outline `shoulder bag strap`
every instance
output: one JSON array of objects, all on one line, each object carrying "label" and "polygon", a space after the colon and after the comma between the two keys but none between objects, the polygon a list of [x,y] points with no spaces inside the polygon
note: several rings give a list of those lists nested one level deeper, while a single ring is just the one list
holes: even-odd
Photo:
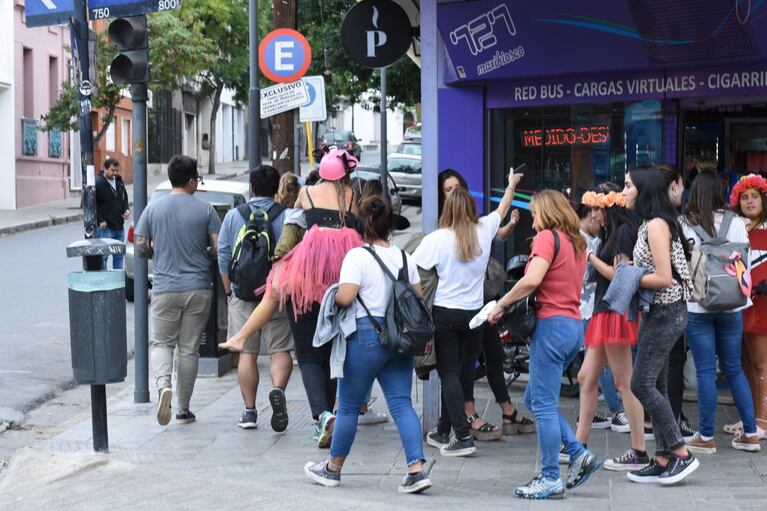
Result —
[{"label": "shoulder bag strap", "polygon": [[409,273],[407,263],[406,255],[404,250],[400,250],[402,255],[402,267],[397,278],[401,281],[409,283]]},{"label": "shoulder bag strap", "polygon": [[368,308],[364,302],[361,298],[359,294],[357,296],[357,301],[361,304],[365,311],[368,317],[373,324],[376,331],[379,335],[383,332],[383,328],[381,324],[373,317]]},{"label": "shoulder bag strap", "polygon": [[717,238],[726,241],[728,232],[733,219],[734,219],[735,213],[726,209],[723,214],[722,222],[718,231],[717,232]]},{"label": "shoulder bag strap", "polygon": [[377,262],[386,275],[393,281],[397,280],[388,268],[383,262],[380,258],[370,246],[364,246],[363,248],[369,252],[374,258]]},{"label": "shoulder bag strap", "polygon": [[249,204],[245,203],[237,207],[237,211],[241,214],[246,223],[250,220],[250,217],[252,213],[252,211]]},{"label": "shoulder bag strap", "polygon": [[551,229],[552,235],[553,233],[554,243],[554,252],[550,266],[552,266],[558,254],[560,247],[560,240],[559,235],[556,229]]}]

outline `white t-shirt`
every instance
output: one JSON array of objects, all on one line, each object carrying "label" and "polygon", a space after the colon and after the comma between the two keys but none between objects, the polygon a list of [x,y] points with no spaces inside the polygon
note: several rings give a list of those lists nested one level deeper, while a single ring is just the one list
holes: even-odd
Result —
[{"label": "white t-shirt", "polygon": [[[365,248],[357,247],[349,251],[345,257],[342,264],[339,281],[342,284],[354,284],[360,286],[359,296],[374,317],[384,317],[391,296],[393,283],[389,276],[385,274],[376,260]],[[384,263],[396,279],[402,266],[402,253],[400,249],[393,245],[387,248],[377,245],[372,247],[376,254]],[[408,256],[407,261],[409,282],[414,285],[420,283],[419,273],[412,257]],[[368,317],[364,307],[358,305],[356,309],[356,318]]]},{"label": "white t-shirt", "polygon": [[[725,237],[729,242],[744,243],[749,244],[748,233],[742,218],[736,215],[732,220]],[[682,216],[680,220],[684,236],[686,240],[693,240],[695,245],[702,243],[700,238]],[[687,305],[688,312],[697,313],[706,313],[711,312],[694,302],[688,302]],[[723,220],[723,212],[721,210],[714,212],[714,227],[717,232],[720,228]],[[733,310],[728,312],[740,311],[752,306],[752,302],[749,297],[745,306]],[[743,257],[750,269],[750,257]]]},{"label": "white t-shirt", "polygon": [[446,228],[439,229],[426,236],[413,254],[413,258],[418,266],[424,269],[436,268],[439,280],[433,305],[446,308],[471,311],[482,308],[484,304],[484,277],[490,255],[492,243],[502,220],[496,211],[480,218],[477,227],[478,238],[481,249],[481,255],[467,263],[458,259],[454,231]]},{"label": "white t-shirt", "polygon": [[110,184],[114,191],[115,189],[116,191],[116,178],[113,177],[112,179],[107,179],[108,183]]}]

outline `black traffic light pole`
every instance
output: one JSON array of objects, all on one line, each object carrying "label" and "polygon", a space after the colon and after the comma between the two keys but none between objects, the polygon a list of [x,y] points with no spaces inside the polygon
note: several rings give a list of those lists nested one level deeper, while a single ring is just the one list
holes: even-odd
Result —
[{"label": "black traffic light pole", "polygon": [[[119,53],[113,60],[110,67],[110,76],[115,84],[131,84],[132,114],[133,131],[132,136],[134,183],[134,223],[138,224],[147,202],[147,111],[149,71],[148,36],[146,15],[116,18],[109,26],[108,35],[117,47]],[[150,401],[148,382],[149,369],[148,364],[148,260],[134,256],[134,294],[135,298],[134,317],[135,324],[134,333],[135,364],[134,403],[146,403]]]},{"label": "black traffic light pole", "polygon": [[248,146],[250,169],[255,169],[261,164],[260,139],[260,94],[258,80],[258,0],[249,0],[249,87],[248,110]]}]

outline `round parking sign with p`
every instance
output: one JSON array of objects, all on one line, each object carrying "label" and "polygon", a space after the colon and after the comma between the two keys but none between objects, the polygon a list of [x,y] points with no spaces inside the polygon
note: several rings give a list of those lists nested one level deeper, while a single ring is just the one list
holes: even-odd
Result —
[{"label": "round parking sign with p", "polygon": [[277,29],[266,35],[259,45],[259,67],[266,77],[275,82],[286,83],[298,81],[307,71],[311,62],[311,49],[305,37],[297,31],[290,29]]}]

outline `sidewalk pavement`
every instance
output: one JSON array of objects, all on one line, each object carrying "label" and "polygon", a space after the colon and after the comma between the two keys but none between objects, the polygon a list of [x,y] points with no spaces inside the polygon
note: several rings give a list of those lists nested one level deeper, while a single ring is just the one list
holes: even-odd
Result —
[{"label": "sidewalk pavement", "polygon": [[[79,193],[76,197],[40,204],[15,210],[0,210],[0,236],[21,232],[34,229],[72,222],[82,221],[83,215]],[[246,173],[248,168],[248,161],[236,161],[217,164],[217,174],[213,175],[204,174],[205,179],[230,179]],[[166,175],[151,175],[147,175],[147,187],[149,195],[158,184],[168,179]],[[126,186],[131,206],[133,202],[133,183]]]},{"label": "sidewalk pavement", "polygon": [[[728,437],[717,433],[718,455],[701,456],[701,468],[682,484],[672,487],[633,484],[621,473],[602,470],[562,501],[532,502],[519,500],[512,496],[513,486],[527,482],[534,474],[537,446],[536,435],[506,437],[498,442],[478,443],[478,453],[470,458],[442,458],[433,447],[424,446],[433,487],[423,495],[409,496],[396,492],[407,466],[394,423],[360,427],[339,488],[323,488],[308,481],[302,472],[306,461],[320,461],[329,454],[310,439],[314,427],[297,367],[287,389],[290,418],[289,429],[280,435],[271,431],[266,357],[259,359],[262,377],[257,400],[258,430],[243,430],[235,426],[243,407],[234,370],[220,379],[198,379],[192,403],[198,422],[188,425],[158,426],[153,415],[157,396],[152,391],[152,404],[134,404],[131,382],[108,387],[110,454],[92,454],[90,411],[82,409],[72,417],[63,421],[56,411],[77,401],[80,407],[87,406],[88,387],[75,388],[34,413],[31,422],[46,423],[11,459],[4,473],[0,461],[0,510],[61,509],[98,510],[173,509],[372,509],[515,509],[564,510],[663,509],[767,510],[767,452],[748,454],[731,449]],[[629,445],[629,435],[594,429],[588,446],[600,457],[620,455]],[[493,424],[500,424],[500,413],[484,380],[477,383],[477,407]],[[719,406],[718,429],[738,414],[732,406]],[[572,421],[577,408],[577,400],[567,399],[562,402],[563,411]],[[374,410],[386,410],[379,387],[374,385]],[[513,401],[520,404],[524,385],[517,383],[510,388]],[[421,384],[414,386],[413,400],[417,410],[422,410]],[[23,432],[7,431],[0,439],[18,443]],[[694,405],[686,403],[685,410],[694,424],[697,416]]]}]

